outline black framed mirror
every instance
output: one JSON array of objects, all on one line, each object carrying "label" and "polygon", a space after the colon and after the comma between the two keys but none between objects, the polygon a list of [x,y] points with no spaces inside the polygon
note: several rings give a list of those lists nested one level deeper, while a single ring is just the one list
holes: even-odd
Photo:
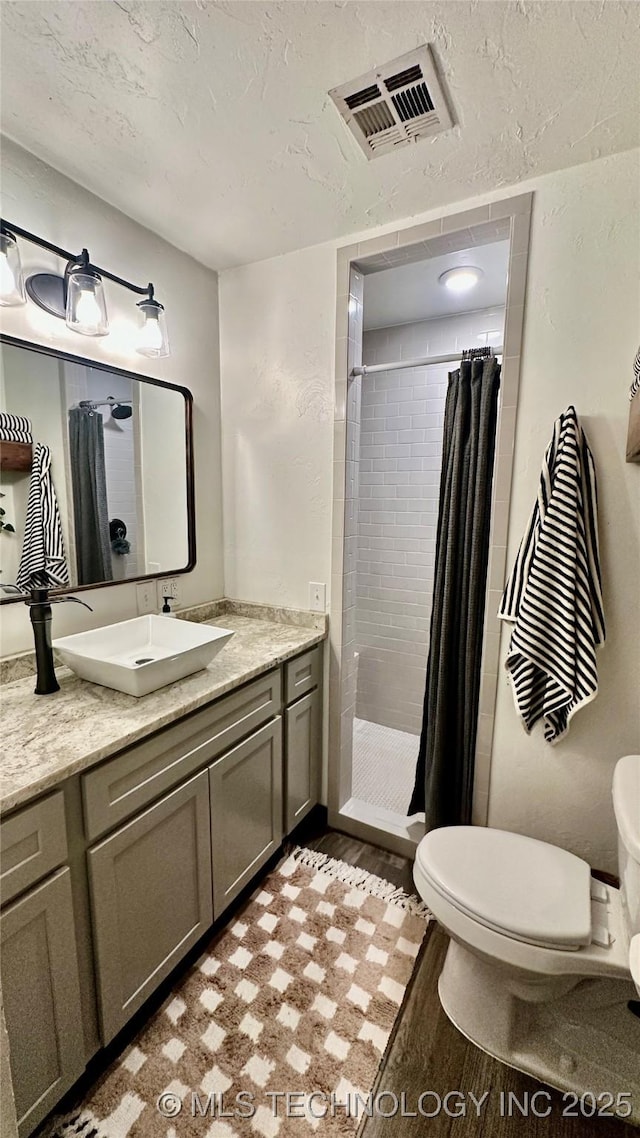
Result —
[{"label": "black framed mirror", "polygon": [[31,588],[44,585],[56,594],[190,572],[196,560],[192,418],[193,398],[188,388],[2,334],[0,345],[0,603],[20,601]]}]

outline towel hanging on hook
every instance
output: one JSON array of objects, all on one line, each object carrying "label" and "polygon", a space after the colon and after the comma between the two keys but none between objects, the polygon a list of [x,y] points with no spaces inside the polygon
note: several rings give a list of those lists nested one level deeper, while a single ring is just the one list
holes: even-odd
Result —
[{"label": "towel hanging on hook", "polygon": [[555,421],[552,438],[545,453],[539,483],[538,494],[498,611],[498,617],[514,624],[505,664],[511,680],[516,709],[527,732],[543,718],[545,740],[553,745],[566,735],[573,715],[597,696],[598,686],[596,647],[604,643],[605,633],[597,524],[597,496],[595,463],[573,404]]}]

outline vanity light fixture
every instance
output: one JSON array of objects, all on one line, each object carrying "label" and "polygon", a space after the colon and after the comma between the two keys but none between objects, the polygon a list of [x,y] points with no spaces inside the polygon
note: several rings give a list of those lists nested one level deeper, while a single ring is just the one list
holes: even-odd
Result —
[{"label": "vanity light fixture", "polygon": [[0,304],[4,306],[13,306],[25,304],[26,300],[22,268],[19,249],[14,233],[2,225],[0,232]]},{"label": "vanity light fixture", "polygon": [[164,310],[164,306],[155,299],[153,286],[149,284],[149,296],[136,304],[141,314],[141,324],[139,329],[136,350],[141,355],[152,358],[160,358],[170,355]]},{"label": "vanity light fixture", "polygon": [[64,281],[64,289],[66,293],[65,316],[67,327],[81,334],[91,336],[102,336],[108,333],[108,322],[105,297],[101,276],[90,264],[87,250],[83,250],[81,257],[75,264],[68,263]]},{"label": "vanity light fixture", "polygon": [[[74,254],[12,223],[0,221],[0,305],[15,305],[24,303],[27,297],[51,315],[65,320],[69,329],[85,336],[106,336],[109,329],[103,277],[143,298],[138,304],[142,321],[135,347],[136,351],[148,357],[159,358],[170,354],[163,306],[155,298],[153,284],[139,286],[92,263],[87,250]],[[24,281],[17,239],[21,238],[54,254],[67,262],[64,275],[47,272],[34,273]]]},{"label": "vanity light fixture", "polygon": [[454,293],[462,293],[467,291],[474,287],[484,275],[483,271],[479,268],[472,266],[460,266],[447,270],[439,276],[439,283]]}]

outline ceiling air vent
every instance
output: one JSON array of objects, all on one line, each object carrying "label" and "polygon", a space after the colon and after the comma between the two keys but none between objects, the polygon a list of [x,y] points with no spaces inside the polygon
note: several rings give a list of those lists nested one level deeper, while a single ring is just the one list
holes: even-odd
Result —
[{"label": "ceiling air vent", "polygon": [[442,87],[436,72],[430,46],[423,46],[329,92],[339,112],[369,159],[451,128],[453,122]]}]

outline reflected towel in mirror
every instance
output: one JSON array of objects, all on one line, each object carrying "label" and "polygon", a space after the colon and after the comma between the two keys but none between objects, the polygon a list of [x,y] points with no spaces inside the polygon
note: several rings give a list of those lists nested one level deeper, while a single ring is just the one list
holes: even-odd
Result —
[{"label": "reflected towel in mirror", "polygon": [[28,591],[35,587],[61,587],[69,584],[69,574],[65,557],[63,537],[59,508],[51,472],[51,452],[49,446],[37,443],[34,451],[26,513],[22,553],[16,583],[21,590]]}]

